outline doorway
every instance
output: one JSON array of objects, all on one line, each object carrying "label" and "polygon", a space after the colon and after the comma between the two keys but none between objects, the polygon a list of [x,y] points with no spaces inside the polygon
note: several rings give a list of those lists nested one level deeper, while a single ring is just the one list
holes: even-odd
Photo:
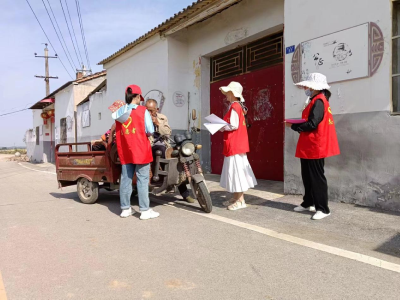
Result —
[{"label": "doorway", "polygon": [[[278,33],[256,41],[244,46],[219,55],[211,59],[210,112],[222,118],[228,110],[229,106],[219,88],[227,85],[232,81],[240,82],[244,89],[243,95],[245,99],[245,104],[248,108],[248,122],[250,126],[248,130],[250,150],[247,156],[257,179],[283,181],[284,157],[284,89],[283,42],[283,33]],[[211,136],[211,166],[213,174],[221,174],[223,162],[223,133],[219,132]]]}]

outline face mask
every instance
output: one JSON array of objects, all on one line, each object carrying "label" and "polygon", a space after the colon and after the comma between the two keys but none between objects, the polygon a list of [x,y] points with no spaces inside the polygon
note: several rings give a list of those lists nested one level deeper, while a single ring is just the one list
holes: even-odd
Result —
[{"label": "face mask", "polygon": [[311,89],[307,89],[306,88],[305,93],[307,97],[311,97],[311,96],[313,92],[312,93]]}]

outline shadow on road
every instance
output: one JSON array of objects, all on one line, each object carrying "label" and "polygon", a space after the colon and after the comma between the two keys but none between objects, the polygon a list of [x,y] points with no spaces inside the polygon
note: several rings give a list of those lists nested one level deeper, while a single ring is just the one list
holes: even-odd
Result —
[{"label": "shadow on road", "polygon": [[[120,204],[120,200],[118,191],[112,191],[110,192],[103,189],[99,191],[99,197],[97,201],[94,205],[102,205],[107,207],[109,211],[116,215],[120,215],[121,211]],[[156,196],[149,194],[150,197],[151,207],[156,207],[160,205],[166,204],[169,202],[175,202],[181,205],[185,206],[186,203],[177,198],[174,197],[174,195],[166,194],[161,195],[163,196]],[[91,205],[89,204],[85,204],[81,202],[76,192],[71,192],[67,193],[50,193],[50,195],[57,199],[64,200],[74,201],[82,205]],[[138,200],[137,196],[131,196],[131,205],[134,206],[134,205],[138,206]],[[192,208],[196,210],[196,208],[189,204],[187,206]],[[139,218],[139,214],[135,214],[136,217]]]},{"label": "shadow on road", "polygon": [[[244,195],[247,204],[255,206],[260,206],[287,211],[293,211],[295,205],[289,203],[279,202],[278,199],[270,200],[256,196],[252,195]],[[211,191],[210,194],[213,202],[213,206],[221,208],[227,207],[223,205],[223,202],[228,200],[230,198],[230,194],[226,192],[222,191]]]}]

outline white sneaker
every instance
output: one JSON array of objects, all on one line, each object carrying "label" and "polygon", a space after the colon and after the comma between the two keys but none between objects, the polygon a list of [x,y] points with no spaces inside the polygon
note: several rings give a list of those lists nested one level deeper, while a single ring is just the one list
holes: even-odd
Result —
[{"label": "white sneaker", "polygon": [[326,214],[321,211],[317,211],[316,214],[313,215],[312,219],[315,220],[320,220],[331,215],[330,213],[328,214]]},{"label": "white sneaker", "polygon": [[121,215],[120,213],[120,217],[125,218],[129,217],[130,216],[133,214],[132,209],[133,208],[128,208],[130,209],[123,209]]},{"label": "white sneaker", "polygon": [[151,219],[159,217],[160,214],[159,213],[154,211],[153,209],[149,209],[149,210],[141,212],[140,219],[143,220]]},{"label": "white sneaker", "polygon": [[234,198],[230,198],[232,199],[223,202],[224,207],[225,206],[228,206],[235,203],[236,200]]},{"label": "white sneaker", "polygon": [[248,207],[247,206],[244,200],[242,201],[237,201],[234,203],[230,205],[229,205],[227,209],[232,211],[244,208]]},{"label": "white sneaker", "polygon": [[295,213],[296,212],[303,212],[305,211],[316,212],[315,206],[311,206],[307,208],[305,208],[300,205],[294,208]]}]

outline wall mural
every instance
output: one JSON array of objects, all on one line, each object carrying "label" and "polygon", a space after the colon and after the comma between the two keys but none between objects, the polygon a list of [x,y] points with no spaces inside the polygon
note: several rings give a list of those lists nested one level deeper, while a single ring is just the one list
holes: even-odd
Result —
[{"label": "wall mural", "polygon": [[297,46],[292,57],[291,72],[292,78],[294,83],[300,82],[306,78],[309,73],[318,72],[325,74],[331,83],[360,78],[370,77],[374,75],[379,68],[383,58],[384,50],[384,40],[382,32],[377,24],[370,22],[308,41],[303,42]]}]

